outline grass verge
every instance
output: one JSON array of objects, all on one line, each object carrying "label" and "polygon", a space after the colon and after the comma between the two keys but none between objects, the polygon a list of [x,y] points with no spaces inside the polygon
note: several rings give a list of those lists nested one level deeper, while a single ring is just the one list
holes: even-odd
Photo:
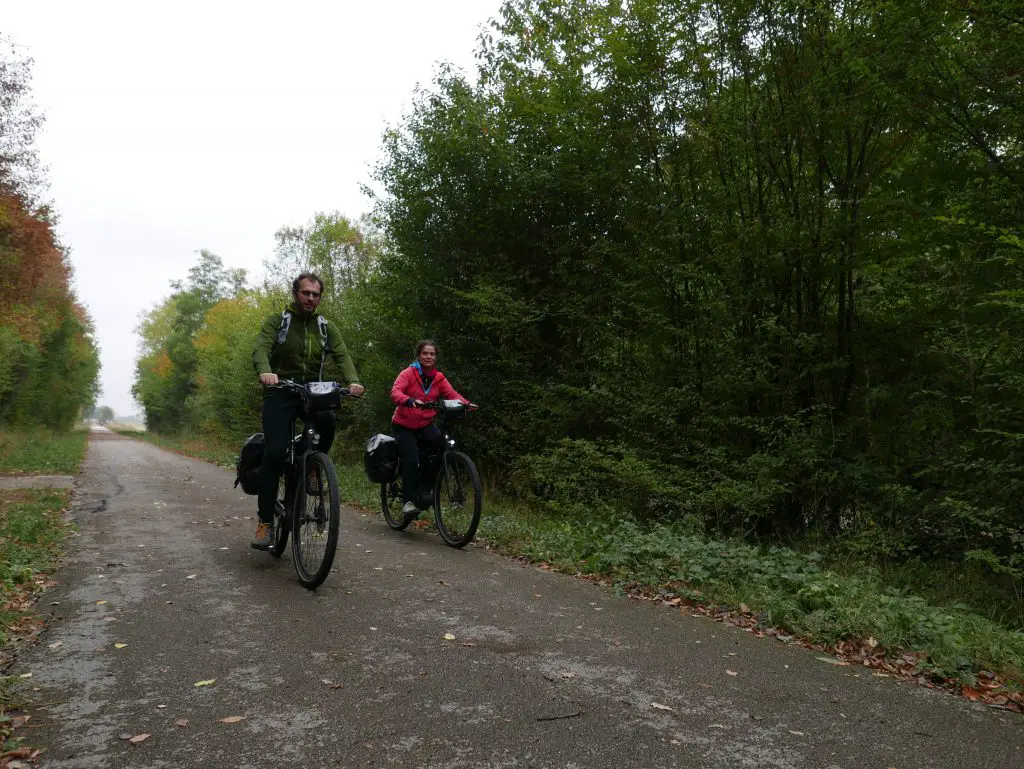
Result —
[{"label": "grass verge", "polygon": [[[825,567],[821,555],[781,547],[761,548],[734,540],[717,540],[681,526],[641,525],[629,519],[553,519],[510,504],[488,499],[478,536],[492,549],[545,567],[607,584],[633,597],[654,600],[740,625],[759,635],[773,635],[786,642],[799,642],[840,656],[840,662],[875,668],[877,674],[913,678],[927,685],[946,688],[1006,709],[1024,710],[1024,633],[991,620],[960,604],[936,605],[871,567],[852,575]],[[366,481],[361,466],[340,464],[337,469],[343,499],[373,510],[379,509],[379,487]],[[206,445],[197,451],[192,443],[156,437],[152,442],[232,467],[237,449]]]},{"label": "grass verge", "polygon": [[[68,525],[63,513],[70,501],[71,491],[62,489],[24,489],[20,490],[0,490],[0,669],[4,669],[11,657],[12,647],[18,638],[31,636],[41,628],[42,620],[33,614],[37,593],[52,585],[47,576],[57,566]],[[0,754],[16,748],[12,732],[16,719],[8,713],[20,704],[17,690],[18,678],[0,677]]]},{"label": "grass verge", "polygon": [[44,430],[26,431],[14,431],[4,430],[0,435],[0,474],[8,473],[29,474],[54,474],[73,475],[78,472],[85,453],[88,437],[88,431],[76,430],[65,433],[55,433]]}]

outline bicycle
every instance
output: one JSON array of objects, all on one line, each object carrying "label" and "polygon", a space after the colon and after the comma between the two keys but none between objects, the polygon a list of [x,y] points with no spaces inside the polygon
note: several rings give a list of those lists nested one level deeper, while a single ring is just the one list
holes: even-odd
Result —
[{"label": "bicycle", "polygon": [[329,457],[317,449],[319,437],[312,425],[315,414],[320,411],[340,408],[342,397],[354,397],[336,382],[312,382],[303,384],[290,380],[281,380],[276,387],[297,395],[302,401],[301,417],[305,423],[301,432],[296,431],[297,416],[291,421],[291,435],[279,483],[272,528],[272,543],[268,551],[278,559],[285,551],[290,530],[293,535],[292,544],[294,564],[300,584],[311,590],[320,586],[329,574],[336,551],[340,524],[340,497],[336,471]]},{"label": "bicycle", "polygon": [[[432,489],[420,492],[420,502],[430,501],[424,507],[432,508],[437,529],[446,544],[460,549],[472,540],[478,528],[482,507],[482,486],[477,468],[469,456],[457,450],[455,440],[446,432],[448,422],[463,418],[467,412],[476,408],[455,400],[440,400],[425,403],[420,407],[435,410],[439,416],[440,426],[444,439],[440,456],[436,456],[421,447],[420,478],[428,478],[436,469],[435,481]],[[390,528],[403,531],[411,522],[402,516],[401,460],[394,480],[381,484],[380,495],[383,515]]]}]

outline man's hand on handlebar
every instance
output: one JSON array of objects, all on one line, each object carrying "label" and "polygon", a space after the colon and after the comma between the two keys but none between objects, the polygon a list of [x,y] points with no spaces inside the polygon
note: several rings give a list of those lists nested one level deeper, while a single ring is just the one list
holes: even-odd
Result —
[{"label": "man's hand on handlebar", "polygon": [[266,386],[274,386],[279,384],[279,379],[277,375],[273,373],[264,373],[259,375],[260,382]]},{"label": "man's hand on handlebar", "polygon": [[365,389],[361,384],[355,383],[351,383],[348,387],[349,395],[356,397],[360,396],[364,393]]}]

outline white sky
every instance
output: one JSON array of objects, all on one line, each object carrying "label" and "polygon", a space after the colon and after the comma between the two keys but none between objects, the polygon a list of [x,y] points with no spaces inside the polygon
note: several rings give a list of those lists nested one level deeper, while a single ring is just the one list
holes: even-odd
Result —
[{"label": "white sky", "polygon": [[132,0],[33,0],[6,4],[0,23],[0,35],[33,59],[33,97],[47,121],[37,143],[51,183],[49,194],[60,216],[59,235],[71,249],[78,297],[90,309],[101,350],[103,392],[98,402],[125,416],[137,410],[130,393],[137,347],[135,329],[140,315],[170,293],[169,280],[184,278],[203,247],[219,255],[228,267],[245,267],[255,276],[273,247],[273,232],[281,226],[303,224],[317,211],[337,210],[354,218],[371,207],[360,191],[380,154],[381,134],[408,110],[417,84],[428,88],[440,62],[447,61],[475,75],[473,55],[482,26],[499,12],[500,0],[299,0],[270,4],[221,0],[154,2]]}]

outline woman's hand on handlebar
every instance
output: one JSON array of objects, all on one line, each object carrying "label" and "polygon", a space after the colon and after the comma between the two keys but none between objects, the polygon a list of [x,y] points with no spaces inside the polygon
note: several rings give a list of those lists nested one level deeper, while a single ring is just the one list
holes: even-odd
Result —
[{"label": "woman's hand on handlebar", "polygon": [[259,375],[260,382],[266,386],[274,386],[279,384],[279,378],[276,374],[272,373],[264,373]]}]

